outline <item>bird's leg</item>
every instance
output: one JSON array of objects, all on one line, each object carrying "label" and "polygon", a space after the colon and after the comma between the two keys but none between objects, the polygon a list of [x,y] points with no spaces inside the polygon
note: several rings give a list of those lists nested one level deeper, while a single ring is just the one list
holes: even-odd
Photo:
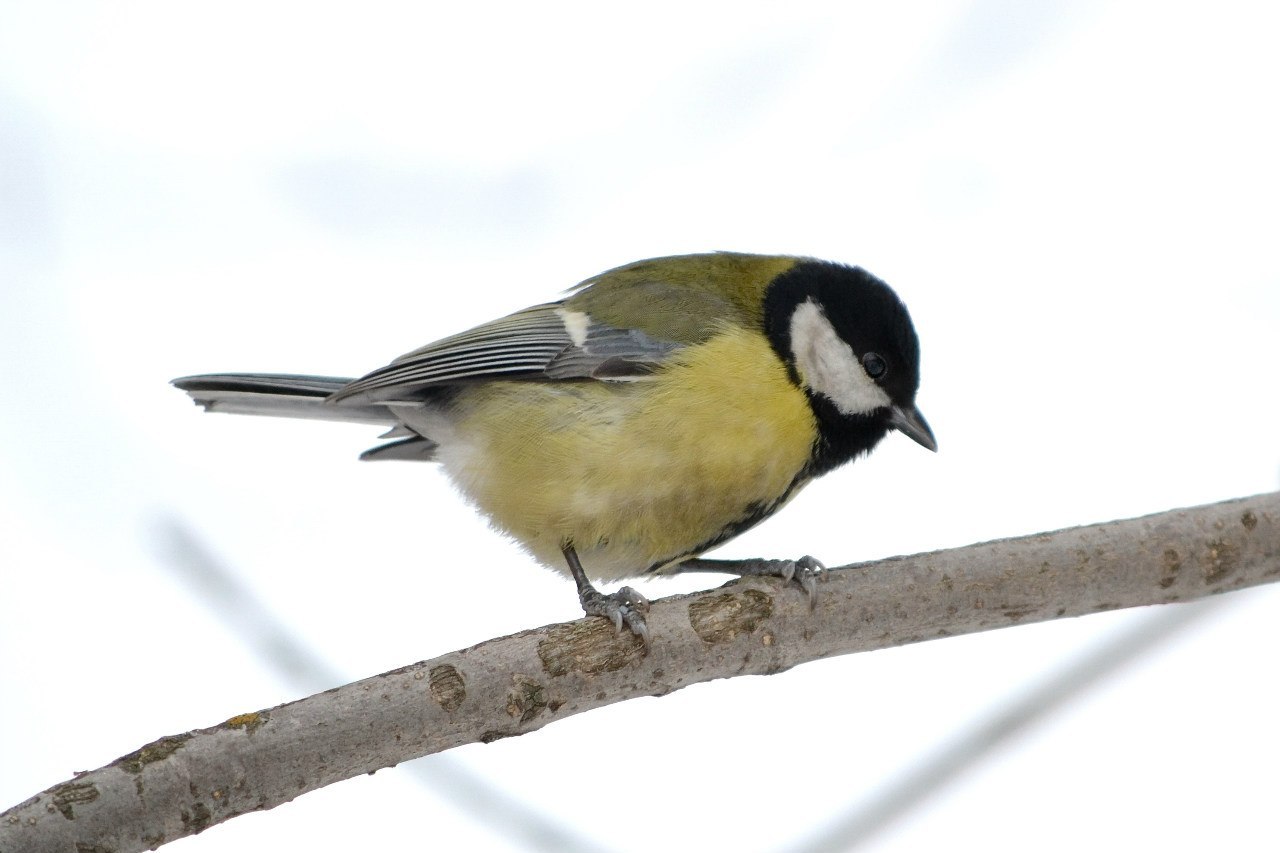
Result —
[{"label": "bird's leg", "polygon": [[798,559],[762,559],[722,560],[694,558],[664,570],[664,574],[691,572],[716,572],[734,574],[741,576],[762,576],[777,577],[797,583],[808,594],[811,608],[816,598],[818,576],[825,570],[825,566],[813,556],[805,556]]},{"label": "bird's leg", "polygon": [[650,638],[645,618],[651,604],[643,595],[627,585],[609,595],[596,590],[587,577],[573,545],[565,545],[562,550],[570,571],[577,587],[580,603],[585,614],[605,617],[614,623],[616,631],[620,632],[624,624],[648,646]]}]

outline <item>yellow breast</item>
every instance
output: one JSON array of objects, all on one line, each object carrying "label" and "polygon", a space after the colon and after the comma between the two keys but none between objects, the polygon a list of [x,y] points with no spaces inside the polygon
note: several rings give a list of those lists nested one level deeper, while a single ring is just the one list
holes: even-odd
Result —
[{"label": "yellow breast", "polygon": [[817,427],[803,392],[794,386],[762,335],[732,328],[700,345],[683,349],[653,377],[633,382],[496,382],[474,386],[460,395],[453,408],[451,438],[443,443],[438,457],[457,486],[498,529],[509,534],[547,565],[563,570],[562,546],[573,544],[590,576],[611,580],[634,576],[652,567],[693,555],[727,528],[783,498],[810,457]]}]

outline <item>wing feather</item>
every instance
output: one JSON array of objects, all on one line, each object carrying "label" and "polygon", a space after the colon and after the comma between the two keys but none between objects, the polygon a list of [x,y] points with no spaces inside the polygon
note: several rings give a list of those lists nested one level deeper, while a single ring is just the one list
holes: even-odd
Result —
[{"label": "wing feather", "polygon": [[495,378],[540,381],[575,379],[623,380],[641,378],[651,373],[679,344],[657,339],[639,330],[615,328],[592,320],[587,314],[567,309],[562,302],[535,306],[419,348],[345,386],[330,400],[362,403],[414,402],[438,386]]}]

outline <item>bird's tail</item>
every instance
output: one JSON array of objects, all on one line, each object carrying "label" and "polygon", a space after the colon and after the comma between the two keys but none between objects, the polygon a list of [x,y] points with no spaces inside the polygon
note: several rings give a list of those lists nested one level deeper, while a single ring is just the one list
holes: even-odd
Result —
[{"label": "bird's tail", "polygon": [[243,373],[239,374],[210,374],[185,377],[174,380],[172,384],[189,394],[196,403],[211,412],[217,412],[391,425],[398,421],[385,405],[333,403],[326,402],[328,397],[350,382],[350,378],[300,375]]},{"label": "bird's tail", "polygon": [[436,443],[405,427],[385,404],[351,402],[343,400],[331,401],[330,396],[353,380],[349,378],[282,374],[206,374],[175,379],[172,384],[186,392],[206,411],[386,425],[393,427],[380,438],[396,439],[365,452],[360,458],[367,460],[394,459],[416,461],[435,461]]}]

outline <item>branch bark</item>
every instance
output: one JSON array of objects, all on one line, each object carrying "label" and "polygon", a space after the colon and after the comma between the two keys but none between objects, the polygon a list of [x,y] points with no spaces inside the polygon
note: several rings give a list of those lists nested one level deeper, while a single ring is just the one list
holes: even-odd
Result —
[{"label": "branch bark", "polygon": [[596,618],[548,626],[489,641],[267,710],[240,714],[210,728],[164,737],[103,767],[50,788],[0,815],[0,853],[76,853],[87,850],[142,851],[191,834],[246,812],[268,809],[328,784],[467,743],[520,735],[574,714],[635,697],[662,694],[715,678],[774,673],[817,659],[953,635],[1133,606],[1176,602],[1280,580],[1280,492],[1165,513],[830,570],[822,576],[814,611],[798,588],[770,579],[746,579],[704,592],[656,601],[649,615],[653,644],[647,656],[639,640]]}]

